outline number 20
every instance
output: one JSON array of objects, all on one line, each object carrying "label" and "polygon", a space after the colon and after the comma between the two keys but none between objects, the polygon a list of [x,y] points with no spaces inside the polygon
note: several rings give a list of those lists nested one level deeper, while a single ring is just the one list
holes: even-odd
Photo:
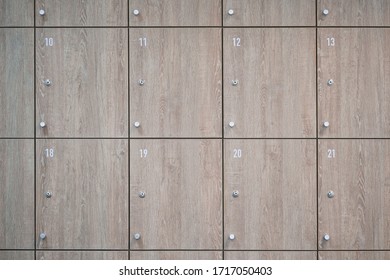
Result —
[{"label": "number 20", "polygon": [[242,150],[240,149],[234,149],[233,152],[233,158],[241,158],[242,156]]}]

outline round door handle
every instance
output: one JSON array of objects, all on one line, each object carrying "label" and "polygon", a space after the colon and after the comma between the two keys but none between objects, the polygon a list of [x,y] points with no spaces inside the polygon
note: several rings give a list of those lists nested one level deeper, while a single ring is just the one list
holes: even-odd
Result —
[{"label": "round door handle", "polygon": [[235,240],[235,235],[234,234],[230,234],[229,236],[229,240]]},{"label": "round door handle", "polygon": [[138,196],[141,198],[145,198],[146,195],[145,192],[141,191],[138,193]]},{"label": "round door handle", "polygon": [[41,129],[42,128],[46,127],[46,123],[43,121],[41,121],[39,125],[40,125]]},{"label": "round door handle", "polygon": [[327,16],[329,14],[329,10],[328,9],[324,9],[322,12],[323,15]]},{"label": "round door handle", "polygon": [[334,84],[334,80],[333,79],[329,79],[327,83],[329,85],[327,86],[332,86]]},{"label": "round door handle", "polygon": [[141,238],[141,234],[139,233],[135,233],[133,236],[135,240],[139,240]]},{"label": "round door handle", "polygon": [[234,15],[234,10],[233,9],[229,9],[228,11],[228,15],[231,15],[229,16]]},{"label": "round door handle", "polygon": [[134,126],[135,128],[139,128],[141,124],[139,123],[141,122],[136,121],[135,123],[134,121]]},{"label": "round door handle", "polygon": [[233,86],[237,86],[239,82],[238,80],[232,80],[232,84]]},{"label": "round door handle", "polygon": [[45,192],[46,199],[47,198],[51,198],[52,197],[52,193],[49,191]]},{"label": "round door handle", "polygon": [[327,194],[328,198],[332,198],[336,195],[335,194],[333,191],[329,191]]},{"label": "round door handle", "polygon": [[233,191],[232,195],[235,199],[236,198],[239,196],[239,191],[237,190],[235,191]]},{"label": "round door handle", "polygon": [[39,11],[39,15],[42,16],[44,16],[46,12],[45,11],[44,9],[40,9]]},{"label": "round door handle", "polygon": [[236,124],[232,121],[229,122],[229,127],[233,128],[235,125]]},{"label": "round door handle", "polygon": [[141,12],[137,9],[134,9],[133,11],[133,15],[138,16],[140,13]]},{"label": "round door handle", "polygon": [[145,80],[141,79],[139,79],[138,83],[141,87],[142,86],[145,84]]},{"label": "round door handle", "polygon": [[323,127],[328,128],[330,125],[331,124],[327,121],[326,121],[324,122],[323,123]]},{"label": "round door handle", "polygon": [[39,236],[41,240],[42,240],[46,239],[46,233],[45,232],[41,232]]},{"label": "round door handle", "polygon": [[329,241],[330,239],[330,238],[329,234],[325,234],[323,237],[323,238],[325,241]]}]

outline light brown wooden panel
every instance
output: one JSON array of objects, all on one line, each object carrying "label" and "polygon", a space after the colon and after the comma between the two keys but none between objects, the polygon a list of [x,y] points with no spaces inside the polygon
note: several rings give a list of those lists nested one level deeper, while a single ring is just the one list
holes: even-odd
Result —
[{"label": "light brown wooden panel", "polygon": [[0,260],[34,260],[34,251],[0,251]]},{"label": "light brown wooden panel", "polygon": [[133,260],[222,260],[222,251],[131,251],[130,254],[130,259]]},{"label": "light brown wooden panel", "polygon": [[34,0],[0,0],[0,26],[34,26]]},{"label": "light brown wooden panel", "polygon": [[34,140],[2,140],[0,142],[0,249],[30,249],[34,247],[34,152]]},{"label": "light brown wooden panel", "polygon": [[[221,72],[221,30],[216,28],[208,29],[131,29],[130,34],[130,133],[132,137],[216,137],[222,134],[221,121],[222,115]],[[141,123],[139,129],[134,126],[135,122]],[[143,86],[139,85],[140,78],[145,81]],[[145,43],[142,37],[146,39],[146,47],[142,47]]]},{"label": "light brown wooden panel", "polygon": [[221,26],[221,0],[147,0],[131,0],[129,3],[130,7],[129,14],[129,18],[130,26]]},{"label": "light brown wooden panel", "polygon": [[2,28],[0,32],[0,115],[2,120],[0,126],[0,137],[34,137],[34,123],[33,119],[34,113],[34,67],[33,63],[34,57],[34,31],[30,29]]},{"label": "light brown wooden panel", "polygon": [[[224,161],[225,165],[224,173],[225,191],[225,234],[224,238],[225,249],[293,250],[312,250],[316,248],[316,140],[226,140],[224,145],[225,153]],[[239,192],[239,197],[233,197],[234,190]],[[230,234],[236,235],[234,240],[229,239]]]},{"label": "light brown wooden panel", "polygon": [[[333,29],[320,29],[318,37],[319,43],[319,81],[319,96],[318,100],[319,120],[319,137],[364,137],[390,137],[390,81],[389,77],[390,71],[390,30],[369,28],[355,29],[349,28]],[[329,128],[322,127],[325,121],[329,122]],[[327,82],[331,79],[335,82],[330,87]],[[334,46],[328,46],[328,41],[332,45],[331,38],[334,38]]]},{"label": "light brown wooden panel", "polygon": [[128,251],[37,251],[37,260],[128,260]]},{"label": "light brown wooden panel", "polygon": [[[316,97],[316,72],[315,29],[273,29],[224,29],[224,117],[225,137],[315,137]],[[229,125],[230,121],[236,123],[232,129]],[[238,80],[238,85],[233,85],[232,80]]]},{"label": "light brown wooden panel", "polygon": [[[36,22],[37,26],[127,26],[127,4],[128,0],[59,0],[36,0]],[[40,15],[40,10],[45,11],[44,16]],[[99,43],[103,42],[105,40],[100,40]]]},{"label": "light brown wooden panel", "polygon": [[[390,26],[390,2],[387,0],[318,0],[318,24],[322,26]],[[328,14],[324,15],[323,10],[328,10]]]},{"label": "light brown wooden panel", "polygon": [[[319,245],[321,249],[359,250],[390,249],[390,140],[320,140],[319,146]],[[327,195],[328,191],[333,191],[335,195],[331,200]],[[330,236],[329,242],[323,239],[324,233]]]},{"label": "light brown wooden panel", "polygon": [[390,252],[388,251],[320,251],[319,254],[319,259],[324,260],[390,260]]},{"label": "light brown wooden panel", "polygon": [[[222,193],[221,140],[130,140],[131,149],[130,154],[130,189],[131,237],[130,244],[132,249],[222,249]],[[141,233],[141,239],[136,240],[132,237],[137,233]],[[138,196],[141,191],[146,193],[145,199]],[[147,155],[142,157],[140,151],[147,151]]]},{"label": "light brown wooden panel", "polygon": [[225,251],[225,259],[228,260],[317,260],[317,252],[307,251]]},{"label": "light brown wooden panel", "polygon": [[[224,5],[223,18],[225,26],[315,26],[315,1],[311,0],[224,0]],[[233,15],[229,15],[229,10],[233,10]]]},{"label": "light brown wooden panel", "polygon": [[[37,249],[128,249],[128,147],[127,140],[98,139],[85,139],[83,140],[37,140],[37,160],[36,164],[37,174]],[[47,149],[53,149],[53,157],[47,157]],[[47,237],[43,240],[39,239],[40,232],[45,232]],[[45,196],[45,192],[51,192],[51,199]]]},{"label": "light brown wooden panel", "polygon": [[[128,116],[127,112],[128,104],[127,33],[127,29],[114,29],[110,28],[100,29],[82,29],[70,28],[68,29],[37,29],[37,107],[36,124],[38,136],[63,137],[119,137],[128,135]],[[53,46],[46,46],[46,38],[54,38]],[[38,124],[42,121],[46,122],[46,127],[42,129]],[[43,83],[48,78],[52,83],[49,87]]]}]

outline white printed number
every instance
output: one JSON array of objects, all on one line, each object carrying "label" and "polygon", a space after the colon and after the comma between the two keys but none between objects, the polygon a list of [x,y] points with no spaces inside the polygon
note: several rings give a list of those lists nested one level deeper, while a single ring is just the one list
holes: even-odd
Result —
[{"label": "white printed number", "polygon": [[140,46],[142,47],[146,47],[147,43],[147,38],[145,37],[141,38],[139,38]]},{"label": "white printed number", "polygon": [[233,152],[233,158],[241,158],[242,156],[242,150],[240,149],[234,149]]},{"label": "white printed number", "polygon": [[334,37],[331,37],[327,38],[327,43],[329,47],[331,47],[335,46],[335,38]]},{"label": "white printed number", "polygon": [[51,37],[47,38],[45,38],[45,45],[49,47],[52,47],[54,44],[54,39]]},{"label": "white printed number", "polygon": [[45,155],[48,159],[48,157],[53,158],[54,156],[54,149],[52,148],[46,148],[45,151]]},{"label": "white printed number", "polygon": [[327,154],[328,152],[328,158],[335,158],[336,153],[335,150],[336,149],[328,149]]},{"label": "white printed number", "polygon": [[145,158],[147,156],[148,152],[148,150],[146,149],[141,149],[139,150],[140,152],[140,156],[141,158]]},{"label": "white printed number", "polygon": [[234,47],[238,47],[241,46],[241,40],[238,36],[237,38],[233,38],[233,43]]}]

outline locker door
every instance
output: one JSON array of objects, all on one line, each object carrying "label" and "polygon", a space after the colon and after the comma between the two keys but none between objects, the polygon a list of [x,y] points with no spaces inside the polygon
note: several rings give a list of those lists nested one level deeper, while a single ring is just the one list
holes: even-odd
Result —
[{"label": "locker door", "polygon": [[221,140],[138,140],[130,140],[131,149],[130,154],[130,196],[131,230],[130,243],[131,249],[177,249],[181,250],[190,249],[222,249],[222,196]]},{"label": "locker door", "polygon": [[0,26],[34,26],[34,0],[0,0]]},{"label": "locker door", "polygon": [[223,18],[225,26],[315,26],[315,2],[311,0],[224,0],[224,5]]},{"label": "locker door", "polygon": [[130,259],[133,260],[222,260],[222,253],[219,251],[132,251],[130,254]]},{"label": "locker door", "polygon": [[0,249],[34,249],[34,181],[34,140],[9,140],[1,139],[0,142]]},{"label": "locker door", "polygon": [[133,0],[129,2],[130,9],[129,18],[130,26],[221,26],[221,0],[147,0]]},{"label": "locker door", "polygon": [[225,164],[224,179],[225,187],[224,192],[225,200],[225,232],[224,241],[226,250],[316,250],[316,140],[226,140],[224,147],[225,151],[224,160]]},{"label": "locker door", "polygon": [[317,260],[317,251],[225,251],[225,259],[228,260]]},{"label": "locker door", "polygon": [[36,119],[37,135],[41,137],[45,136],[52,137],[122,137],[128,135],[127,114],[128,100],[127,29],[92,29],[78,29],[74,28],[62,29],[47,29],[37,29],[37,112]]},{"label": "locker door", "polygon": [[320,140],[319,146],[319,248],[325,250],[363,250],[386,249],[390,248],[390,168],[390,140]]},{"label": "locker door", "polygon": [[[318,59],[319,63],[318,81],[319,85],[318,107],[319,113],[319,137],[340,137],[361,138],[376,137],[374,138],[390,137],[390,94],[390,81],[389,77],[390,69],[390,29],[362,28],[348,28],[338,29],[333,28],[329,29],[319,29],[318,39],[319,51]],[[324,126],[325,121],[329,127]]]},{"label": "locker door", "polygon": [[193,28],[189,29],[161,29],[130,29],[130,62],[130,133],[132,137],[221,137],[221,98],[221,30],[216,28],[200,29]]},{"label": "locker door", "polygon": [[0,137],[34,137],[34,123],[33,119],[34,113],[34,67],[33,63],[34,59],[34,31],[31,29],[9,28],[2,28],[0,31],[0,59],[1,63],[0,68],[0,114],[1,118],[0,131]]},{"label": "locker door", "polygon": [[0,251],[0,260],[34,260],[34,251]]},{"label": "locker door", "polygon": [[319,259],[324,260],[390,260],[390,252],[388,251],[320,251],[319,254]]},{"label": "locker door", "polygon": [[36,164],[37,174],[37,249],[128,249],[128,149],[127,140],[111,139],[95,139],[71,140],[67,139],[47,140],[37,140],[37,160]]},{"label": "locker door", "polygon": [[128,260],[128,251],[37,251],[37,260]]},{"label": "locker door", "polygon": [[390,2],[387,0],[318,0],[318,25],[325,26],[390,26]]},{"label": "locker door", "polygon": [[266,29],[224,29],[224,117],[225,137],[268,137],[272,138],[283,137],[315,137],[316,102],[315,29],[278,29],[268,28]]},{"label": "locker door", "polygon": [[59,0],[36,0],[36,25],[39,26],[117,26],[127,26],[127,4],[128,0]]}]

